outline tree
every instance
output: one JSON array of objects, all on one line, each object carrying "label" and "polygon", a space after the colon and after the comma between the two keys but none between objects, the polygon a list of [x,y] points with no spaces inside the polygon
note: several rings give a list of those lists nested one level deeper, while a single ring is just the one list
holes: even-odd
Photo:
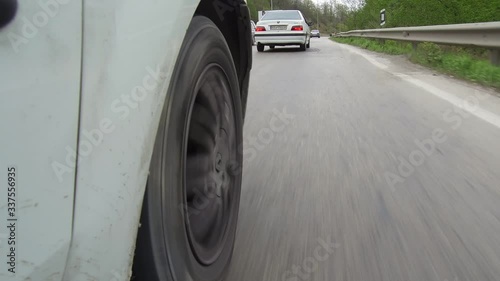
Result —
[{"label": "tree", "polygon": [[[293,9],[300,10],[308,20],[313,21],[320,31],[326,33],[336,32],[359,29],[379,28],[380,19],[380,9],[386,9],[387,21],[385,27],[398,27],[479,22],[500,21],[500,0],[379,0],[331,0],[316,5],[312,0],[273,0],[274,9]],[[253,21],[258,21],[258,10],[270,10],[270,0],[247,0]]]}]

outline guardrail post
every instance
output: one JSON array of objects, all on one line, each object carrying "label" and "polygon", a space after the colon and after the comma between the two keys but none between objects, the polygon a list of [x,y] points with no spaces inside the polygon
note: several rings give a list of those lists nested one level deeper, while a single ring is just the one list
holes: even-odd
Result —
[{"label": "guardrail post", "polygon": [[491,48],[490,53],[491,62],[493,65],[500,66],[500,49],[492,49]]}]

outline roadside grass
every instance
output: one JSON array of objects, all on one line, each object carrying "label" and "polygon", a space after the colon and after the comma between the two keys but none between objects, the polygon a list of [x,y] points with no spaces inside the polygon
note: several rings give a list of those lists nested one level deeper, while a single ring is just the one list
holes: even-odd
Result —
[{"label": "roadside grass", "polygon": [[431,43],[422,43],[418,44],[417,50],[414,51],[411,43],[401,42],[390,40],[383,41],[374,39],[348,37],[346,38],[331,38],[337,42],[352,45],[373,51],[394,55],[407,55],[411,61],[434,69],[447,74],[484,85],[500,89],[500,67],[492,65],[488,59],[488,51],[480,48],[469,48],[442,46]]}]

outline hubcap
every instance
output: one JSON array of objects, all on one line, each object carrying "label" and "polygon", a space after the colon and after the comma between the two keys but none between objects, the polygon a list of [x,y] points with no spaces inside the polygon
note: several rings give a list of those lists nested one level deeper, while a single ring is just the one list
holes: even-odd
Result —
[{"label": "hubcap", "polygon": [[189,120],[187,125],[188,131],[185,149],[185,190],[186,218],[185,223],[192,252],[199,262],[205,265],[210,265],[217,259],[221,252],[227,235],[226,230],[233,214],[230,212],[234,199],[232,186],[236,183],[231,172],[232,166],[237,160],[236,132],[230,87],[225,74],[218,65],[212,64],[207,67],[197,82],[195,102],[192,106]]}]

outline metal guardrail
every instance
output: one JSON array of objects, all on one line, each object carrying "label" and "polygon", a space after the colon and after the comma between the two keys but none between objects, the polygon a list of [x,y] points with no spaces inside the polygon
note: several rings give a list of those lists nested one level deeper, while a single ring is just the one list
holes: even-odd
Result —
[{"label": "metal guardrail", "polygon": [[491,50],[491,60],[493,64],[500,65],[500,22],[487,22],[485,23],[455,24],[451,25],[441,25],[413,27],[385,28],[379,29],[355,30],[336,34],[337,37],[360,37],[404,41],[412,42],[415,49],[419,42],[430,42],[440,44],[452,45],[473,46],[485,47]]}]

